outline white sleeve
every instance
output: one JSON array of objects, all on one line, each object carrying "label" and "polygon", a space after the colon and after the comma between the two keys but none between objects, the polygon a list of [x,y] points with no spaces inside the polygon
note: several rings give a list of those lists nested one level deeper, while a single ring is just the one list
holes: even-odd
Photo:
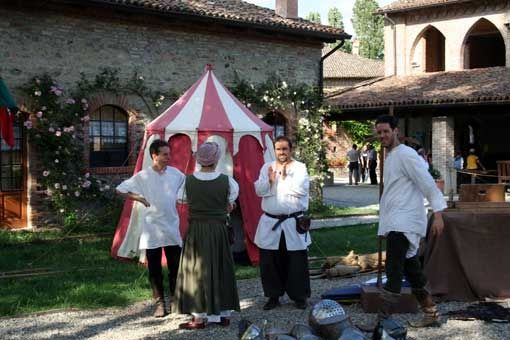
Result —
[{"label": "white sleeve", "polygon": [[262,167],[259,174],[259,178],[257,180],[254,184],[256,193],[259,197],[266,197],[273,196],[275,195],[275,191],[274,189],[275,185],[273,185],[273,189],[271,186],[269,180],[268,174],[268,170],[269,166],[273,163],[267,163],[262,166]]},{"label": "white sleeve", "polygon": [[437,187],[434,180],[427,169],[422,164],[421,157],[417,154],[414,155],[409,153],[401,154],[401,161],[403,168],[403,170],[412,181],[419,189],[428,201],[434,212],[444,210],[447,206],[443,195]]},{"label": "white sleeve", "polygon": [[230,203],[234,202],[237,198],[239,194],[239,186],[238,184],[232,177],[228,176],[229,182],[229,198],[228,198]]},{"label": "white sleeve", "polygon": [[182,204],[187,203],[187,199],[185,187],[186,185],[186,177],[184,176],[181,184],[177,192],[177,202]]},{"label": "white sleeve", "polygon": [[143,192],[139,178],[140,178],[140,172],[130,178],[125,180],[116,187],[116,191],[117,190],[122,193],[126,194],[130,192],[136,194],[143,195]]}]

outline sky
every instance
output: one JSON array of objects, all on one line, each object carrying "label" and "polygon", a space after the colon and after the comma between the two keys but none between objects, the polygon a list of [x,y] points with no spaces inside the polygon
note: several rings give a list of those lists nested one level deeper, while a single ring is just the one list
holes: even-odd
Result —
[{"label": "sky", "polygon": [[[355,0],[298,0],[298,15],[303,18],[306,17],[309,12],[319,12],[321,17],[322,24],[328,24],[328,12],[330,8],[337,7],[342,14],[346,33],[354,35],[354,31],[352,27],[351,19],[352,15],[352,10]],[[244,0],[244,1],[268,8],[274,9],[275,4],[275,0]],[[380,7],[384,6],[396,0],[377,0]]]}]

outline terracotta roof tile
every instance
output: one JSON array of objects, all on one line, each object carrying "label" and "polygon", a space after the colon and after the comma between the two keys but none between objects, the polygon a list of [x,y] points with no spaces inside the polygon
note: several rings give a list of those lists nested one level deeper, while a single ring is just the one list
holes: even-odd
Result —
[{"label": "terracotta roof tile", "polygon": [[392,106],[408,106],[465,103],[502,102],[510,102],[510,68],[504,67],[492,67],[492,68],[430,73],[406,76],[393,76],[370,81],[360,85],[329,95],[326,101],[331,105],[343,110],[366,108],[378,108]]},{"label": "terracotta roof tile", "polygon": [[[380,60],[370,59],[351,54],[338,50],[324,60],[324,78],[372,78],[384,76],[384,61]],[[328,47],[323,49],[323,56],[332,50]]]},{"label": "terracotta roof tile", "polygon": [[289,29],[297,33],[318,33],[329,37],[339,39],[349,36],[340,29],[314,23],[300,18],[294,19],[290,19],[282,17],[276,14],[274,10],[263,8],[241,0],[84,0],[90,3],[100,3],[134,9],[147,10],[151,10],[165,14],[177,14],[190,15],[220,20],[249,24],[271,28]]},{"label": "terracotta roof tile", "polygon": [[451,4],[468,2],[472,2],[472,0],[397,0],[385,6],[377,12],[381,13],[398,12],[407,11],[419,8],[441,6]]}]

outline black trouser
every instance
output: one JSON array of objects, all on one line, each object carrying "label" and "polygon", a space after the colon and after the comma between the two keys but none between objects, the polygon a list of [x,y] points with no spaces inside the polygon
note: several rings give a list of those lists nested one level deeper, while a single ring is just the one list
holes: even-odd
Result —
[{"label": "black trouser", "polygon": [[176,283],[181,251],[181,247],[176,245],[177,246],[169,246],[146,250],[146,254],[148,265],[149,275],[149,279],[153,292],[153,298],[164,298],[163,287],[163,280],[161,260],[162,249],[164,249],[167,262],[169,282],[169,291],[171,296],[173,296],[175,292]]},{"label": "black trouser", "polygon": [[425,287],[427,280],[423,272],[417,255],[406,260],[406,254],[409,248],[409,242],[404,233],[392,231],[386,237],[386,270],[387,281],[384,288],[389,291],[395,293],[400,293],[403,277],[405,276],[410,283],[413,289],[420,289]]},{"label": "black trouser", "polygon": [[287,251],[284,232],[282,231],[278,250],[272,250],[260,249],[260,270],[263,289],[266,297],[277,298],[281,296],[285,293],[294,301],[303,301],[310,297],[310,283],[308,267],[308,257],[307,250]]},{"label": "black trouser", "polygon": [[377,175],[376,173],[377,161],[373,160],[369,160],[369,173],[371,184],[377,184]]}]

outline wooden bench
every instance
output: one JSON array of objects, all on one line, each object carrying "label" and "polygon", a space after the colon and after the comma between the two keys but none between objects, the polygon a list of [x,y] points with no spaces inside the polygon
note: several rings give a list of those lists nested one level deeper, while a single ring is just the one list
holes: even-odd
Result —
[{"label": "wooden bench", "polygon": [[510,160],[505,160],[503,161],[496,161],[497,165],[498,183],[501,184],[510,184]]}]

